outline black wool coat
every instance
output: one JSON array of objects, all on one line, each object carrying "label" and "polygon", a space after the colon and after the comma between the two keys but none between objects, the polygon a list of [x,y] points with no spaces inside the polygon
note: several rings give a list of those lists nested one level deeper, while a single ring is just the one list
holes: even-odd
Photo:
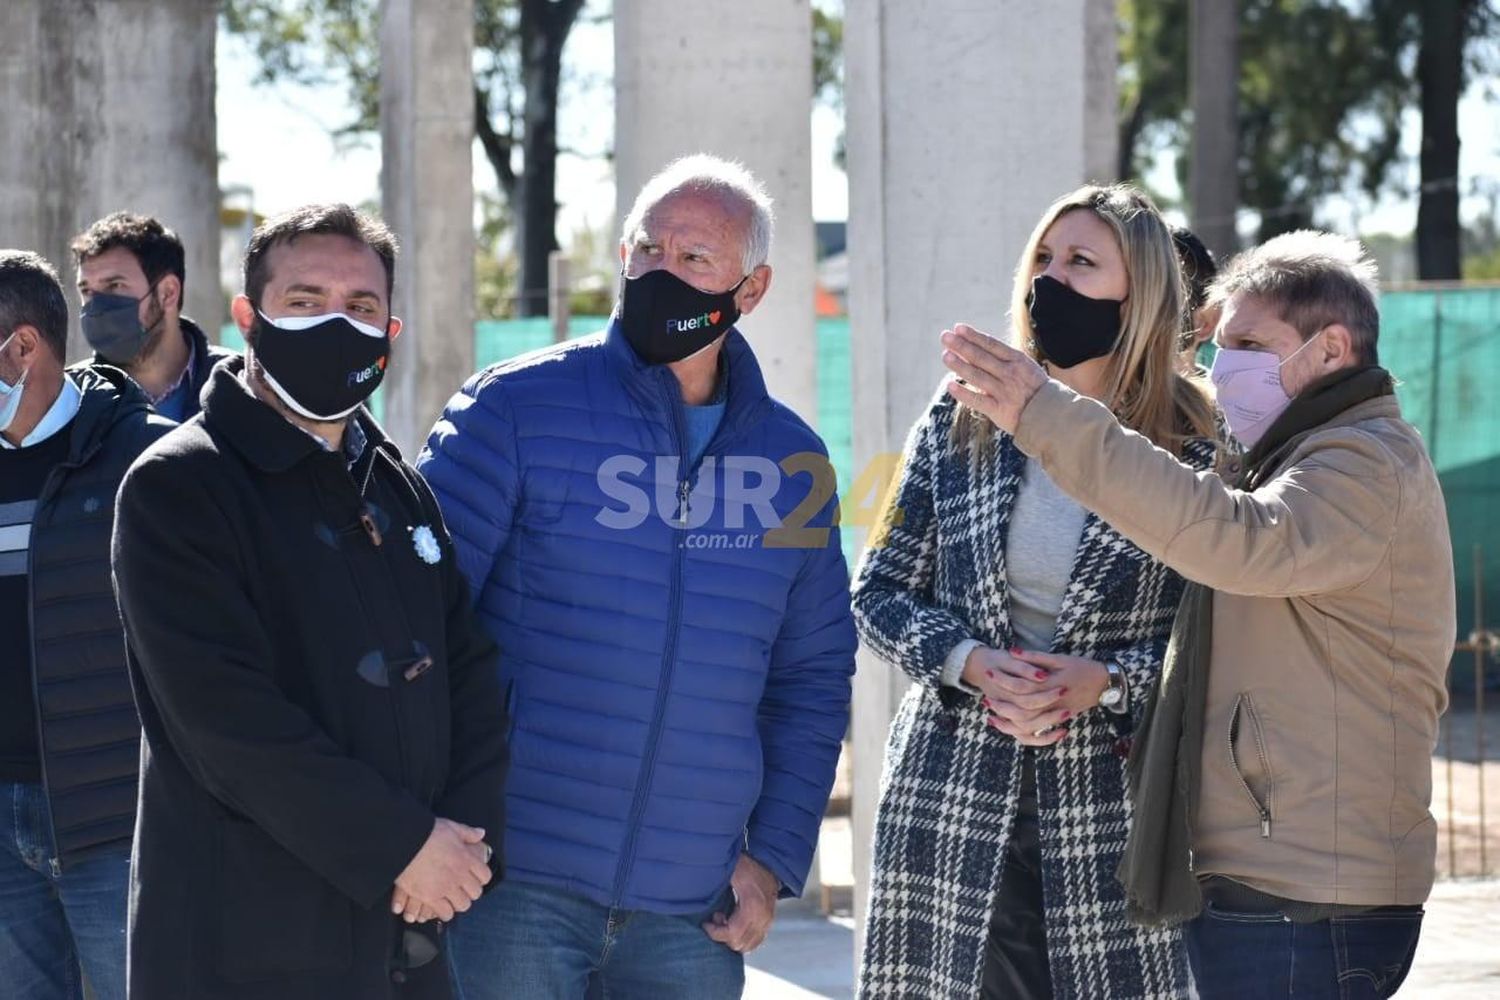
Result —
[{"label": "black wool coat", "polygon": [[388,909],[394,880],[423,844],[438,816],[485,828],[500,874],[506,725],[495,647],[474,621],[463,579],[432,493],[361,409],[356,418],[370,442],[352,467],[249,393],[238,358],[217,366],[202,397],[204,410],[143,455],[121,485],[114,545],[115,578],[144,733],[140,806],[130,908],[130,987],[133,1000],[365,1000],[450,997],[445,956],[411,969],[400,958],[404,924]]}]

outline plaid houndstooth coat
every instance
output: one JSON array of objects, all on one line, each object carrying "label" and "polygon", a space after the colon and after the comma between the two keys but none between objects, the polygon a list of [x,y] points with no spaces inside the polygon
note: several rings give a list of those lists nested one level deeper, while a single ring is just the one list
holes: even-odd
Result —
[{"label": "plaid houndstooth coat", "polygon": [[[1020,767],[1019,745],[987,726],[979,700],[938,681],[943,661],[953,647],[969,636],[998,649],[1015,643],[1008,617],[1005,533],[1026,460],[1008,436],[998,431],[979,473],[949,439],[957,404],[943,393],[912,431],[882,545],[871,545],[855,576],[853,605],[862,638],[875,652],[914,679],[891,726],[881,785],[859,992],[862,998],[966,998],[979,996],[986,937],[1017,797]],[[1056,627],[1052,651],[1118,662],[1128,674],[1132,713],[1127,717],[1094,710],[1076,719],[1065,742],[1036,752],[1046,932],[1054,990],[1058,1000],[1179,997],[1187,993],[1187,968],[1176,930],[1146,930],[1129,924],[1116,872],[1130,821],[1124,774],[1129,730],[1153,688],[1182,588],[1182,580],[1091,514],[1087,519]],[[1211,442],[1193,442],[1188,460],[1207,468],[1214,452]]]}]

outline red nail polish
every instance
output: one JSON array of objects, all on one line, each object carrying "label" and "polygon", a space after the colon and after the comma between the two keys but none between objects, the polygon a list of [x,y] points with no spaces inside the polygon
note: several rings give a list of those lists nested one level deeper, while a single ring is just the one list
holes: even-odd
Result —
[{"label": "red nail polish", "polygon": [[1019,646],[1013,646],[1009,648],[1009,653],[1013,656],[1018,656],[1022,651]]},{"label": "red nail polish", "polygon": [[1065,696],[1068,691],[1068,687],[1063,687],[1059,689],[1059,696]]},{"label": "red nail polish", "polygon": [[986,669],[985,673],[987,677],[991,678],[995,678],[995,672],[991,669]]},{"label": "red nail polish", "polygon": [[1062,718],[1065,721],[1073,716],[1072,715],[1071,711],[1066,711],[1066,709],[1063,713]]},{"label": "red nail polish", "polygon": [[1035,676],[1037,680],[1045,680],[1048,676],[1046,672],[1042,670],[1037,670]]}]

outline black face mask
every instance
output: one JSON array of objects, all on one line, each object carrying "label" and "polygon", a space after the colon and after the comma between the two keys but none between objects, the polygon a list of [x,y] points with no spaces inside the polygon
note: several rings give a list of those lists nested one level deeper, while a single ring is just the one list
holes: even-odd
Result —
[{"label": "black face mask", "polygon": [[727,331],[741,315],[734,301],[735,294],[749,275],[742,278],[730,289],[721,293],[709,293],[698,290],[663,268],[651,271],[636,278],[624,278],[617,313],[626,338],[641,359],[650,364],[665,364],[682,360],[702,350]]},{"label": "black face mask", "polygon": [[156,290],[154,284],[142,298],[100,292],[92,295],[80,312],[80,326],[86,340],[94,351],[103,359],[113,364],[128,364],[136,360],[143,352],[153,331],[160,324],[164,311],[149,328],[139,321],[139,304]]},{"label": "black face mask", "polygon": [[311,317],[296,316],[271,319],[257,310],[253,350],[263,369],[266,382],[289,408],[308,419],[333,422],[346,416],[367,399],[383,380],[391,345],[388,330],[350,319],[339,312]]},{"label": "black face mask", "polygon": [[1122,301],[1089,298],[1046,274],[1034,278],[1028,305],[1033,340],[1044,359],[1059,368],[1068,369],[1089,360],[1106,356],[1112,352],[1120,335]]}]

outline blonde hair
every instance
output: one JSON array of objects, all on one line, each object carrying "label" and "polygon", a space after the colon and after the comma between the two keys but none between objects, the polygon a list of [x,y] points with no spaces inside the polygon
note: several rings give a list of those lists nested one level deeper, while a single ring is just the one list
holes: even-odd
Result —
[{"label": "blonde hair", "polygon": [[[1015,271],[1010,312],[1013,340],[1039,362],[1044,360],[1031,337],[1028,305],[1038,247],[1053,224],[1066,213],[1088,209],[1112,229],[1121,252],[1130,287],[1121,309],[1121,333],[1106,367],[1104,402],[1125,426],[1146,436],[1157,445],[1179,456],[1189,438],[1216,438],[1213,405],[1203,383],[1179,375],[1175,367],[1176,346],[1184,327],[1185,284],[1170,229],[1151,200],[1134,186],[1117,184],[1108,186],[1086,185],[1056,200],[1043,214],[1027,241]],[[975,459],[989,453],[994,424],[977,412],[961,407],[953,426],[953,443],[967,447]]]}]

